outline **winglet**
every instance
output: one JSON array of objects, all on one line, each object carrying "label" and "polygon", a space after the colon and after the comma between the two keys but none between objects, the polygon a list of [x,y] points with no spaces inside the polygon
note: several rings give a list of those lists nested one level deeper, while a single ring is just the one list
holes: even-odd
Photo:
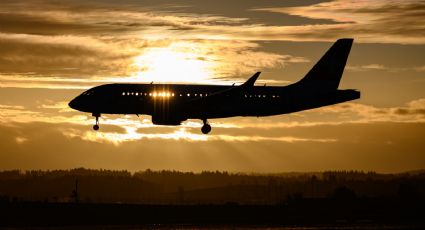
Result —
[{"label": "winglet", "polygon": [[239,86],[242,87],[250,87],[254,86],[254,84],[261,73],[262,72],[258,72],[256,73],[244,83],[241,85]]}]

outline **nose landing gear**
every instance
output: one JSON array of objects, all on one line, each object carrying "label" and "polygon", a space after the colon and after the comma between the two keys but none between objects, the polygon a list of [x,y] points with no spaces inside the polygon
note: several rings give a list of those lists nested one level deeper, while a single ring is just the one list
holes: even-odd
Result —
[{"label": "nose landing gear", "polygon": [[99,131],[99,117],[102,115],[93,113],[92,116],[94,116],[96,119],[95,125],[93,125],[93,130],[97,131],[98,129]]},{"label": "nose landing gear", "polygon": [[212,129],[210,124],[208,123],[207,119],[204,119],[203,121],[203,125],[201,129],[202,133],[204,134],[208,134],[211,130]]}]

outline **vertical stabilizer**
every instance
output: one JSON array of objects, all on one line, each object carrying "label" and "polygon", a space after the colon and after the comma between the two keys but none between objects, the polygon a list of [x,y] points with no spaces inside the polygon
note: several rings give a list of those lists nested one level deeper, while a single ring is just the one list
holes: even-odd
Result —
[{"label": "vertical stabilizer", "polygon": [[350,38],[338,39],[329,50],[325,54],[314,66],[307,74],[307,75],[296,84],[301,85],[305,85],[310,88],[314,88],[323,91],[329,91],[337,89],[345,67],[347,60],[353,41],[354,40]]}]

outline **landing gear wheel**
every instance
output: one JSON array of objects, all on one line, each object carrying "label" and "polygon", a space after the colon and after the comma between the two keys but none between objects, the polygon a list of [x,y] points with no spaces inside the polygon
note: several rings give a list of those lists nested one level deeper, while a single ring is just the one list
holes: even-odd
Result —
[{"label": "landing gear wheel", "polygon": [[207,134],[211,131],[211,127],[207,120],[205,118],[203,121],[203,125],[201,129],[201,130],[203,134]]},{"label": "landing gear wheel", "polygon": [[97,131],[98,129],[99,131],[99,117],[102,115],[95,113],[93,113],[92,116],[94,116],[96,119],[95,125],[93,126],[93,130]]},{"label": "landing gear wheel", "polygon": [[206,124],[202,126],[201,130],[203,134],[208,134],[211,130],[211,126],[208,124]]}]

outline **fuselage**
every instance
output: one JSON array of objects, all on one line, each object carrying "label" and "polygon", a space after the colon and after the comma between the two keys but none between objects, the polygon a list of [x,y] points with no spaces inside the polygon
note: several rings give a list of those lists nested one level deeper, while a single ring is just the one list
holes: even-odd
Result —
[{"label": "fuselage", "polygon": [[337,90],[330,92],[319,92],[295,85],[291,85],[284,87],[262,86],[253,86],[243,92],[232,93],[231,89],[238,86],[214,85],[193,85],[171,84],[105,84],[88,90],[69,103],[71,107],[80,111],[96,114],[142,114],[151,115],[154,123],[160,124],[177,125],[187,119],[208,119],[238,116],[266,116],[290,113],[338,103],[359,98],[359,92],[354,90]]}]

